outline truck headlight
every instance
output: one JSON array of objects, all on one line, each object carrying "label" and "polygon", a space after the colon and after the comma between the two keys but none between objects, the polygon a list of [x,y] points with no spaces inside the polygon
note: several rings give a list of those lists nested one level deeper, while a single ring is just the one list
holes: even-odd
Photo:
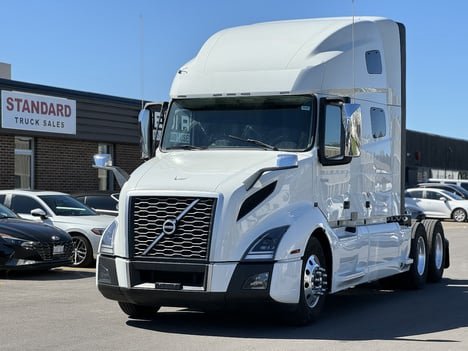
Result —
[{"label": "truck headlight", "polygon": [[272,260],[276,252],[278,246],[284,233],[288,230],[289,226],[283,226],[281,227],[273,228],[262,234],[249,248],[243,258],[243,260]]},{"label": "truck headlight", "polygon": [[102,236],[99,249],[99,253],[113,254],[114,252],[114,238],[118,225],[118,221],[116,218],[104,231],[102,235]]}]

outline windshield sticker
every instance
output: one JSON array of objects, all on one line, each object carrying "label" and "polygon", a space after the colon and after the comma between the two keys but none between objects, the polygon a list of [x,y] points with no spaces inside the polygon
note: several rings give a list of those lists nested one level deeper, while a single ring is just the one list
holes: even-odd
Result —
[{"label": "windshield sticker", "polygon": [[304,111],[310,111],[310,106],[303,105],[305,106],[301,106],[301,110]]},{"label": "windshield sticker", "polygon": [[174,143],[183,144],[189,144],[190,142],[190,133],[180,132],[171,132],[170,135],[170,142]]},{"label": "windshield sticker", "polygon": [[172,124],[171,129],[183,132],[188,132],[190,128],[192,121],[191,112],[187,110],[183,109],[185,110],[180,110],[176,111],[175,115],[172,121]]}]

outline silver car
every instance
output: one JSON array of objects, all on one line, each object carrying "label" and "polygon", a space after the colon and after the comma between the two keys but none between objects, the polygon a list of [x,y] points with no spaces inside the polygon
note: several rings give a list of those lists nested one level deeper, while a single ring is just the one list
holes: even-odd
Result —
[{"label": "silver car", "polygon": [[98,246],[104,229],[113,221],[114,216],[100,215],[68,194],[58,192],[18,190],[6,190],[0,191],[0,203],[11,209],[22,218],[31,219],[53,225],[67,232],[72,236],[74,247],[72,261],[73,259],[73,266],[82,267],[90,266],[97,254]]},{"label": "silver car", "polygon": [[458,222],[463,222],[467,220],[468,205],[468,201],[453,193],[444,190],[433,188],[412,188],[405,191],[405,203],[408,205],[417,205],[423,210],[426,216],[430,218],[453,219]]}]

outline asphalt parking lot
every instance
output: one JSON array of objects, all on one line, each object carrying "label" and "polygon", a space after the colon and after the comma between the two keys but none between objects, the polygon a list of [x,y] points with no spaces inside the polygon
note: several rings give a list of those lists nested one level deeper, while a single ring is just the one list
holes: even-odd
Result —
[{"label": "asphalt parking lot", "polygon": [[425,289],[418,291],[386,291],[372,285],[354,289],[329,297],[321,320],[316,324],[301,328],[285,326],[268,317],[262,318],[255,313],[244,315],[234,315],[227,313],[212,315],[176,308],[163,308],[154,321],[129,320],[120,310],[115,302],[104,299],[95,288],[94,269],[59,268],[48,272],[0,274],[0,350],[243,350],[446,350],[468,350],[468,223],[443,222],[451,249],[451,266],[445,273],[442,283],[427,285]]}]

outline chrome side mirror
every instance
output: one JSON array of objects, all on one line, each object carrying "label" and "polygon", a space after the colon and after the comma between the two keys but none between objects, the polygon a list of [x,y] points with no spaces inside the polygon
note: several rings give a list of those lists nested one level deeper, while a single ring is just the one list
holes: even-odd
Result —
[{"label": "chrome side mirror", "polygon": [[166,112],[168,107],[168,102],[163,102],[161,103],[150,103],[146,104],[144,109],[140,111],[138,118],[140,133],[140,144],[143,160],[148,160],[154,156],[157,148],[162,137],[162,129]]},{"label": "chrome side mirror", "polygon": [[113,166],[111,154],[95,154],[93,157],[94,163],[93,167],[95,168],[102,169],[113,172],[114,175],[120,187],[122,187],[129,178],[128,173],[119,167]]},{"label": "chrome side mirror", "polygon": [[279,154],[278,156],[277,154],[276,165],[279,168],[284,168],[297,167],[298,165],[298,158],[297,154]]},{"label": "chrome side mirror", "polygon": [[98,168],[112,166],[112,158],[110,154],[95,154],[93,157],[94,161],[94,165]]},{"label": "chrome side mirror", "polygon": [[146,160],[152,157],[153,143],[153,129],[152,125],[153,125],[150,110],[144,109],[140,111],[138,116],[138,120],[140,131],[140,145],[142,154],[141,158]]},{"label": "chrome side mirror", "polygon": [[344,128],[345,133],[344,148],[344,157],[359,157],[361,153],[361,109],[359,104],[344,103],[342,107],[342,121]]}]

